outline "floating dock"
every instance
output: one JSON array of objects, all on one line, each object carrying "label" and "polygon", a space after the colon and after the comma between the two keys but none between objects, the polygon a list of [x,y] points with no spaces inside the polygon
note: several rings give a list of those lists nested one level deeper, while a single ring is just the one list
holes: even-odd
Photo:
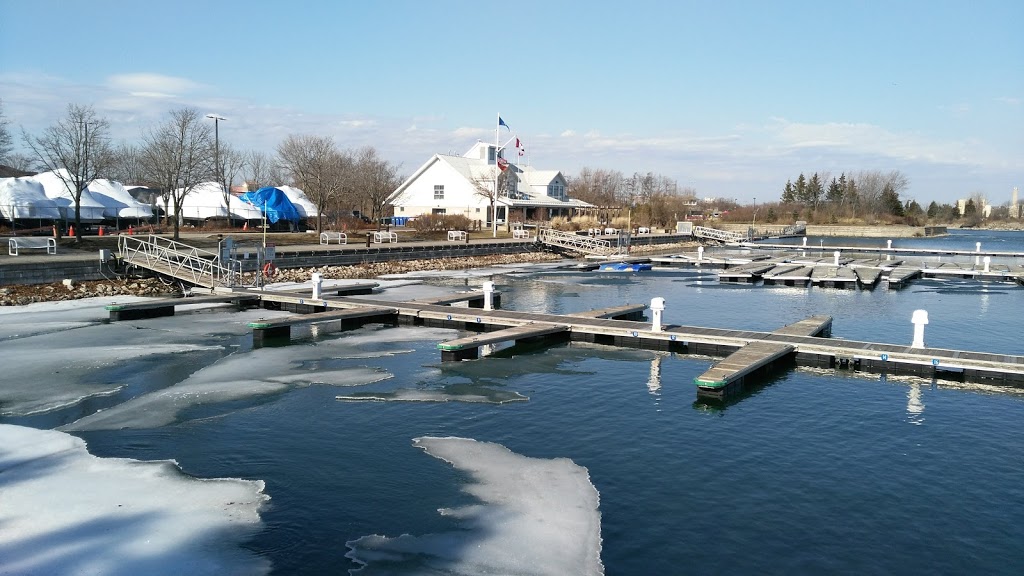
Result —
[{"label": "floating dock", "polygon": [[[774,367],[783,360],[791,361],[795,346],[791,344],[761,340],[752,342],[729,355],[693,381],[698,387],[698,398],[722,399],[736,394],[742,389],[745,379]],[[814,316],[785,327],[772,333],[773,336],[827,336],[831,334],[832,320],[831,316]]]},{"label": "floating dock", "polygon": [[[444,327],[488,334],[461,338],[439,345],[444,360],[479,357],[478,348],[486,343],[532,339],[542,342],[579,341],[615,346],[727,357],[757,342],[774,345],[759,345],[719,366],[721,374],[708,376],[707,383],[746,380],[763,370],[777,369],[787,363],[820,368],[857,370],[1020,386],[1024,385],[1024,356],[929,348],[916,348],[891,344],[831,339],[831,317],[813,317],[772,332],[667,325],[656,331],[651,324],[638,320],[646,306],[634,305],[563,315],[504,310],[493,310],[418,302],[397,302],[349,296],[318,300],[277,292],[242,291],[212,297],[171,299],[171,305],[218,301],[248,305],[254,302],[264,307],[298,312],[295,316],[251,323],[254,331],[263,330],[262,340],[277,338],[286,341],[284,328],[303,323],[338,323],[339,329],[375,322]],[[131,313],[166,308],[168,300],[108,307],[113,320],[143,317]],[[477,293],[469,292],[443,299],[452,302],[473,300]]]}]

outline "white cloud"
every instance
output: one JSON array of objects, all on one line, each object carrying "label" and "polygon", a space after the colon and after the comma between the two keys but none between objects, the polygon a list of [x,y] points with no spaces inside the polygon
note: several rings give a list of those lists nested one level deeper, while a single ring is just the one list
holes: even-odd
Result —
[{"label": "white cloud", "polygon": [[114,75],[107,78],[107,86],[116,91],[126,92],[134,96],[145,98],[171,98],[199,91],[203,86],[188,79],[152,73],[131,73]]},{"label": "white cloud", "polygon": [[573,137],[577,134],[576,133],[575,131],[571,129],[567,129],[560,134],[560,136],[565,137]]}]

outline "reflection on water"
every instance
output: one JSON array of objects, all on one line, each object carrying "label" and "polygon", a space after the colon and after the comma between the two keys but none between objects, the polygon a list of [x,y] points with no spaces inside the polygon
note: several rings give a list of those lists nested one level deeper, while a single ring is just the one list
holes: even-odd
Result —
[{"label": "reflection on water", "polygon": [[656,355],[651,361],[649,376],[647,383],[647,387],[650,393],[655,399],[655,404],[657,405],[660,398],[661,390],[661,365],[663,357],[660,355]]},{"label": "reflection on water", "polygon": [[920,425],[924,423],[924,418],[923,414],[925,407],[921,394],[921,385],[918,383],[912,383],[907,394],[907,419],[909,423],[916,425]]}]

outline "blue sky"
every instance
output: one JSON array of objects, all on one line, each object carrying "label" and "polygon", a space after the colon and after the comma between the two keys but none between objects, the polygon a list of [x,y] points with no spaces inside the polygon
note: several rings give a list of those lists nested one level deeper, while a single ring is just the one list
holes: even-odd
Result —
[{"label": "blue sky", "polygon": [[786,180],[800,174],[900,169],[911,180],[903,197],[948,202],[980,191],[995,205],[1008,201],[1013,186],[1024,188],[1024,1],[793,1],[472,2],[450,1],[260,1],[0,0],[0,98],[14,130],[40,131],[62,115],[67,103],[90,104],[111,121],[114,140],[136,141],[172,109],[187,105],[226,116],[219,135],[237,148],[270,151],[288,134],[330,135],[342,148],[372,145],[411,173],[434,152],[464,153],[477,139],[492,141],[498,112],[527,146],[531,165],[575,175],[582,166],[664,174],[704,196],[777,201]]}]

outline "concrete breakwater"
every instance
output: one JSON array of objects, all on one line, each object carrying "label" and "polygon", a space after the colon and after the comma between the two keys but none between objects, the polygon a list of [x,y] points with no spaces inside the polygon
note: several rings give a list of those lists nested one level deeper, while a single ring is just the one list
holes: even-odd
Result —
[{"label": "concrete breakwater", "polygon": [[[922,237],[946,234],[946,227],[942,226],[872,225],[845,226],[841,225],[806,225],[806,236],[899,238]],[[746,233],[751,226],[750,224],[718,223],[714,226],[725,231]],[[757,230],[773,230],[783,228],[778,225],[760,225],[754,225]]]}]

